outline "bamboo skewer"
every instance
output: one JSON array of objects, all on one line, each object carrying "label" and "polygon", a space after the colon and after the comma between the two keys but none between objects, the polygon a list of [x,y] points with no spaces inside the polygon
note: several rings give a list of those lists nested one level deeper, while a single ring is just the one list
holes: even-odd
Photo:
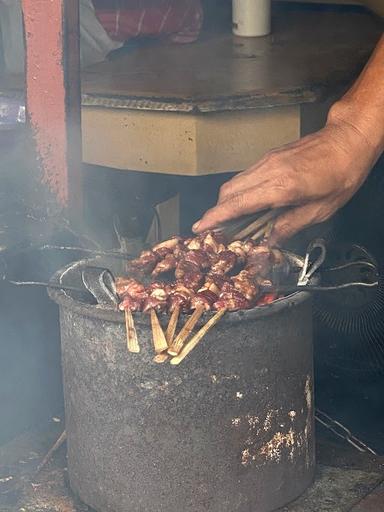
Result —
[{"label": "bamboo skewer", "polygon": [[270,221],[269,221],[266,227],[266,229],[264,235],[265,238],[268,239],[270,238],[272,232],[275,225],[275,219],[274,219]]},{"label": "bamboo skewer", "polygon": [[127,343],[127,347],[129,352],[135,353],[139,353],[140,351],[137,335],[131,310],[129,309],[125,309],[125,321],[126,325]]},{"label": "bamboo skewer", "polygon": [[156,354],[160,354],[168,349],[168,344],[164,333],[159,321],[156,311],[152,308],[150,312],[151,317],[151,321],[153,340],[154,347]]},{"label": "bamboo skewer", "polygon": [[265,225],[264,227],[260,229],[250,237],[254,241],[256,241],[264,237],[266,232],[267,228]]},{"label": "bamboo skewer", "polygon": [[170,346],[171,346],[173,341],[178,322],[179,317],[180,313],[180,307],[176,306],[171,315],[166,332],[166,339],[169,347]]},{"label": "bamboo skewer", "polygon": [[256,241],[260,239],[261,238],[263,238],[267,240],[270,236],[272,232],[273,228],[275,224],[275,220],[272,220],[268,222],[266,226],[264,226],[253,235],[251,237],[252,240]]},{"label": "bamboo skewer", "polygon": [[44,457],[36,469],[35,476],[40,473],[40,472],[47,464],[50,460],[52,456],[62,445],[66,440],[67,439],[67,435],[65,429]]},{"label": "bamboo skewer", "polygon": [[163,352],[164,353],[158,354],[156,355],[153,360],[156,363],[161,364],[167,361],[169,357],[167,353]]},{"label": "bamboo skewer", "polygon": [[227,309],[222,309],[217,312],[189,341],[182,349],[179,354],[171,359],[170,363],[173,365],[177,365],[181,363],[184,359],[197,345],[213,326],[216,325],[225,313]]},{"label": "bamboo skewer", "polygon": [[177,356],[181,350],[185,341],[191,333],[193,329],[205,310],[203,306],[199,306],[194,312],[187,321],[178,334],[171,345],[168,350],[168,354],[172,356]]},{"label": "bamboo skewer", "polygon": [[277,208],[267,212],[267,213],[263,215],[246,227],[231,237],[231,240],[240,240],[249,236],[253,234],[259,233],[270,221],[274,219],[281,214],[282,210],[281,208]]}]

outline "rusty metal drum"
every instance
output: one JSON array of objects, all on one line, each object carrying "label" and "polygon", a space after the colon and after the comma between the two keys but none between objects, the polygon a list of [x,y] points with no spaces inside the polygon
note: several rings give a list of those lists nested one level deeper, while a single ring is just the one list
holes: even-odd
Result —
[{"label": "rusty metal drum", "polygon": [[[295,499],[311,484],[315,474],[311,300],[307,293],[301,292],[252,310],[226,314],[219,323],[179,366],[154,364],[149,318],[141,315],[135,318],[142,353],[134,355],[127,352],[123,313],[86,303],[82,298],[61,290],[50,290],[50,297],[59,304],[60,314],[70,487],[80,499],[99,512],[269,512]],[[81,269],[90,262],[83,260],[57,273],[52,281],[76,283]]]}]

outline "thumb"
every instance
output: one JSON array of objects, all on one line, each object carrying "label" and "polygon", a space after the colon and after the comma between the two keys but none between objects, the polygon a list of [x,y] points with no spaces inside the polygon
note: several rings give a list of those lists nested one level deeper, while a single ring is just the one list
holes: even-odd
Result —
[{"label": "thumb", "polygon": [[283,241],[290,238],[310,225],[318,223],[327,219],[319,212],[324,209],[320,207],[320,203],[312,203],[302,206],[293,208],[282,215],[276,220],[273,230],[270,236],[270,245],[277,245]]}]

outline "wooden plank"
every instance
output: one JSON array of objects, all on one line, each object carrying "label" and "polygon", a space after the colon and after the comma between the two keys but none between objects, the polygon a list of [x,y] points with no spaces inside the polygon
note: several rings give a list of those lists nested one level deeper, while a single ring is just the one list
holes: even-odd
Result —
[{"label": "wooden plank", "polygon": [[278,108],[216,113],[196,115],[166,112],[148,112],[87,108],[83,108],[83,158],[87,163],[129,170],[165,173],[191,176],[241,170],[253,163],[267,151],[273,148],[297,139],[300,134],[300,106],[291,106]]}]

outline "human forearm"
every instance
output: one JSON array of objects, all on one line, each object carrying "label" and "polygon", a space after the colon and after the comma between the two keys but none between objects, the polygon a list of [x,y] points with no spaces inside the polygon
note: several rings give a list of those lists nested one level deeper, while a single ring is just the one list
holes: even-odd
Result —
[{"label": "human forearm", "polygon": [[339,101],[334,104],[329,113],[328,118],[328,123],[335,124],[344,122],[350,125],[364,137],[373,150],[379,154],[384,150],[384,36],[382,36],[375,50],[366,66],[354,84],[344,96]]}]

